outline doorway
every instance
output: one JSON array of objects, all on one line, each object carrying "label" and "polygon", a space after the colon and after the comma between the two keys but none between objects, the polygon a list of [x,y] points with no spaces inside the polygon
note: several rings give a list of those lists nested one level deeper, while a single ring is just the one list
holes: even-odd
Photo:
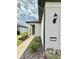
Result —
[{"label": "doorway", "polygon": [[35,35],[35,25],[32,25],[32,35]]}]

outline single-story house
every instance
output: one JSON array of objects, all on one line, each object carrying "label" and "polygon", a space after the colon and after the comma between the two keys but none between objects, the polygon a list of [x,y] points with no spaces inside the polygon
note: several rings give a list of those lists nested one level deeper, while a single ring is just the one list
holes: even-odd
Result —
[{"label": "single-story house", "polygon": [[28,31],[28,27],[25,26],[17,23],[17,31],[21,32],[19,33],[27,32]]},{"label": "single-story house", "polygon": [[39,17],[39,21],[27,21],[25,22],[29,24],[28,33],[29,31],[28,35],[31,36],[31,35],[40,36],[42,41],[42,44],[46,51],[47,48],[60,49],[58,50],[62,49],[60,47],[60,26],[61,12],[61,0],[38,0],[38,5]]}]

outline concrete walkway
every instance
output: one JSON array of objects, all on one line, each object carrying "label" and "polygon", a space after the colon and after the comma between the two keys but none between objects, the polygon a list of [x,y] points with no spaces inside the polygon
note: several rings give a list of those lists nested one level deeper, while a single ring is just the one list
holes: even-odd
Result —
[{"label": "concrete walkway", "polygon": [[35,36],[31,36],[31,37],[27,39],[21,44],[17,47],[17,59],[21,59],[20,58],[23,54],[24,52],[28,47],[32,40]]},{"label": "concrete walkway", "polygon": [[44,48],[40,47],[37,52],[33,53],[35,54],[30,54],[29,49],[26,50],[23,55],[21,59],[44,59],[43,54],[43,49]]}]

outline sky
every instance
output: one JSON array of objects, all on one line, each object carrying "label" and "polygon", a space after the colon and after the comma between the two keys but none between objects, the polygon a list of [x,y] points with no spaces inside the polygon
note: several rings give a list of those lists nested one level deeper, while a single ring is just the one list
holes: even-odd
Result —
[{"label": "sky", "polygon": [[20,23],[22,21],[23,26],[24,25],[23,22],[25,23],[25,21],[33,21],[38,20],[38,1],[36,0],[17,0],[17,21],[18,19]]}]

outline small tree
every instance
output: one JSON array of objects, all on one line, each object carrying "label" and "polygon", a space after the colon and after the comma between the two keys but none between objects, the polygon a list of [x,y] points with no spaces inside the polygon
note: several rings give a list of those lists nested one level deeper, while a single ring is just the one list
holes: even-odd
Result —
[{"label": "small tree", "polygon": [[17,31],[17,35],[20,35],[20,31],[18,29]]}]

